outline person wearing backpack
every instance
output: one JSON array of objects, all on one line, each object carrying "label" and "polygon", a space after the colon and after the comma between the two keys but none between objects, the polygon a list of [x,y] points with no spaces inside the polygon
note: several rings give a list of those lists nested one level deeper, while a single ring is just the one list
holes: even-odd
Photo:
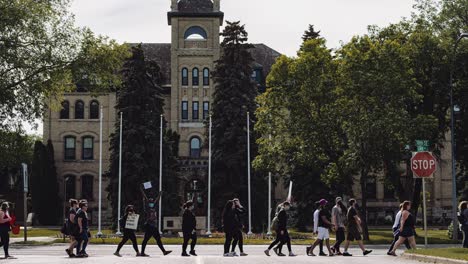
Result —
[{"label": "person wearing backpack", "polygon": [[[184,204],[183,209],[184,207],[184,213],[182,219],[183,242],[182,249],[182,256],[187,257],[191,255],[193,256],[197,256],[195,250],[195,246],[197,241],[196,224],[197,224],[195,214],[193,213],[194,205],[192,201],[189,201]],[[186,252],[189,240],[191,240],[191,249],[188,255]]]},{"label": "person wearing backpack", "polygon": [[287,213],[290,209],[290,204],[287,200],[278,206],[280,209],[273,220],[272,227],[276,232],[276,238],[264,252],[268,256],[270,256],[270,250],[273,249],[275,253],[279,256],[287,256],[281,252],[284,244],[287,244],[288,249],[290,258],[296,256],[292,251],[291,246],[291,240],[288,233],[287,226],[288,217]]},{"label": "person wearing backpack", "polygon": [[120,226],[123,230],[123,236],[121,241],[118,245],[116,252],[114,254],[115,256],[122,257],[120,254],[120,251],[124,244],[129,240],[131,240],[134,249],[137,257],[140,257],[141,255],[138,248],[135,232],[136,230],[126,228],[127,221],[128,217],[134,215],[135,213],[134,206],[132,205],[127,205],[125,211],[125,215],[119,220],[119,224]]},{"label": "person wearing backpack", "polygon": [[[75,199],[70,199],[69,202],[70,207],[65,224],[65,230],[68,235],[69,235],[70,239],[70,243],[69,247],[65,250],[69,257],[72,258],[77,256],[73,253],[73,249],[77,246],[77,242],[78,244],[76,237],[80,234],[78,233],[79,229],[78,226],[75,220],[78,220],[76,219],[76,215],[78,208],[78,201]],[[79,253],[78,251],[77,254]]]},{"label": "person wearing backpack", "polygon": [[468,248],[468,201],[462,201],[459,205],[459,221],[461,229],[463,233],[463,248]]}]

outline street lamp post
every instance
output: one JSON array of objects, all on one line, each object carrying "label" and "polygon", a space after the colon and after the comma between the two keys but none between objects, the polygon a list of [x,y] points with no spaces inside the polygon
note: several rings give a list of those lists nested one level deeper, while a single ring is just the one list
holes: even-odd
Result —
[{"label": "street lamp post", "polygon": [[462,33],[457,39],[454,46],[452,57],[450,75],[449,83],[450,93],[451,122],[451,141],[452,155],[451,159],[452,167],[452,207],[453,229],[453,240],[458,241],[458,230],[457,207],[457,202],[456,175],[455,147],[455,130],[454,113],[453,90],[453,79],[455,68],[455,62],[456,52],[459,42],[464,38],[468,38],[468,33]]}]

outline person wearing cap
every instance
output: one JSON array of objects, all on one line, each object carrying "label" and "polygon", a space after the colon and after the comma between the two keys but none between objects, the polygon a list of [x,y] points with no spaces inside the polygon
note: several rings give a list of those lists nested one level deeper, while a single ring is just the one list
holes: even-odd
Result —
[{"label": "person wearing cap", "polygon": [[[313,215],[314,221],[314,235],[318,235],[318,227],[320,208],[320,203],[321,202],[317,201],[315,203],[316,210],[315,210]],[[319,246],[319,251],[320,249],[319,256],[326,256],[326,255],[323,251],[323,241],[320,241]],[[306,254],[309,254],[310,247],[307,247],[306,250]]]},{"label": "person wearing cap", "polygon": [[307,247],[307,250],[308,256],[316,256],[313,252],[314,248],[321,242],[319,241],[325,241],[329,254],[329,256],[334,256],[334,255],[331,250],[329,240],[329,229],[333,227],[333,225],[330,220],[330,214],[328,210],[326,208],[328,201],[324,199],[319,200],[320,208],[318,224],[318,235],[317,239],[311,247]]},{"label": "person wearing cap", "polygon": [[331,248],[334,254],[339,255],[343,255],[340,251],[340,247],[341,243],[345,240],[345,221],[347,209],[344,205],[341,197],[337,197],[335,200],[335,205],[332,209],[332,222],[336,229],[336,242]]},{"label": "person wearing cap", "polygon": [[366,250],[362,241],[361,231],[362,229],[361,224],[361,220],[358,215],[356,208],[356,199],[350,199],[348,203],[350,207],[347,213],[348,231],[344,249],[343,256],[352,256],[352,254],[348,253],[348,249],[351,241],[356,240],[364,255],[365,256],[372,252],[372,250]]}]

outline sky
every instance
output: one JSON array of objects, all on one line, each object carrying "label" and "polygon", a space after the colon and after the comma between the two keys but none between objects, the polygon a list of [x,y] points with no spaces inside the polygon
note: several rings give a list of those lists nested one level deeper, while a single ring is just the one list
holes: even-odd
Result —
[{"label": "sky", "polygon": [[[249,43],[263,43],[283,54],[294,57],[301,43],[301,37],[309,24],[313,24],[326,40],[329,48],[338,48],[342,42],[347,42],[355,35],[365,34],[369,25],[385,26],[391,23],[395,23],[403,18],[411,15],[414,0],[249,0],[221,0],[221,10],[225,15],[225,20],[232,21],[240,21],[244,24],[249,35]],[[120,42],[139,43],[170,43],[170,27],[167,23],[167,12],[170,8],[171,0],[74,0],[70,9],[75,15],[76,25],[90,27],[95,33],[108,36]],[[29,133],[42,134],[42,127],[40,123],[38,130],[32,130],[28,124],[26,128]]]}]

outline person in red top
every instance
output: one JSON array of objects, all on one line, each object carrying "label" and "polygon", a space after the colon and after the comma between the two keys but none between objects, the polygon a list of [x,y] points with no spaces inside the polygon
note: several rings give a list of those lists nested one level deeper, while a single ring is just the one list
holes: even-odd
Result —
[{"label": "person in red top", "polygon": [[12,256],[10,256],[8,251],[9,247],[9,242],[10,236],[9,238],[10,226],[10,222],[12,219],[9,214],[9,206],[7,202],[3,202],[1,205],[0,216],[0,237],[1,239],[0,246],[2,245],[4,250],[5,258],[5,259],[12,258]]}]

